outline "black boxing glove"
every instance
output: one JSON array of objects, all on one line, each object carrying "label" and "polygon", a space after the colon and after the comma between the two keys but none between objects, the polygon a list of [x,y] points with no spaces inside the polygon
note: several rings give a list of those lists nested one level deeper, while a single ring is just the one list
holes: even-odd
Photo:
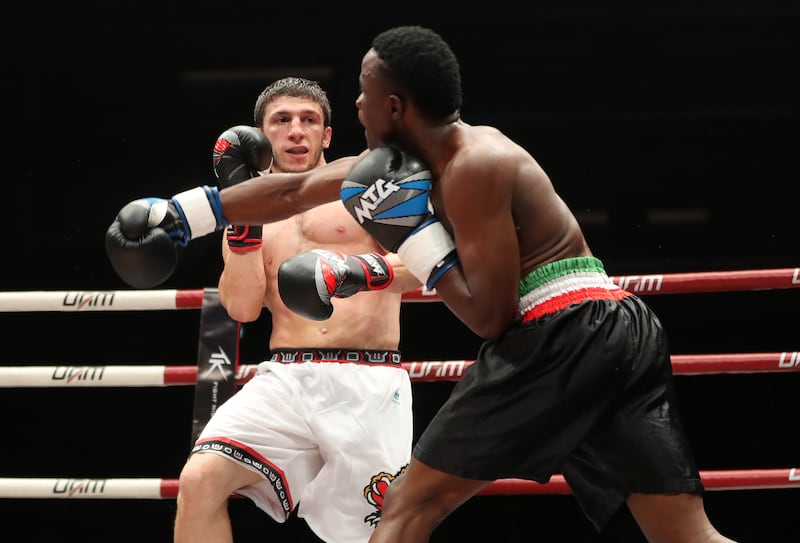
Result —
[{"label": "black boxing glove", "polygon": [[435,215],[429,199],[432,175],[426,165],[416,156],[395,146],[382,146],[372,150],[354,165],[342,184],[340,194],[345,207],[362,227],[385,248],[397,254],[412,274],[429,289],[433,289],[437,281],[449,270],[459,263],[454,240]]},{"label": "black boxing glove", "polygon": [[143,198],[129,203],[123,207],[107,230],[105,238],[105,246],[108,257],[117,274],[128,284],[136,288],[152,288],[166,280],[174,271],[177,261],[177,245],[186,246],[190,240],[219,230],[228,225],[222,214],[217,187],[202,186],[179,193],[169,200],[157,198]]},{"label": "black boxing glove", "polygon": [[[269,169],[273,156],[271,144],[264,134],[257,128],[240,124],[226,130],[218,137],[213,149],[213,168],[220,187],[225,188],[257,176],[263,171]],[[230,225],[225,233],[229,247],[236,252],[248,252],[260,249],[262,245],[262,225]]]},{"label": "black boxing glove", "polygon": [[278,283],[279,293],[284,304],[295,313],[312,320],[324,320],[330,317],[333,311],[331,297],[345,298],[363,290],[379,290],[388,287],[394,277],[394,270],[387,260],[376,252],[349,256],[338,252],[316,249],[298,254],[287,259],[280,265],[278,272]]}]

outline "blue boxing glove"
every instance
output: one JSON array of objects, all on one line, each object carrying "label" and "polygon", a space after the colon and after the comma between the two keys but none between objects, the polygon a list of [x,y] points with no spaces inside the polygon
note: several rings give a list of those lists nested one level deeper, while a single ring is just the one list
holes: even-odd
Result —
[{"label": "blue boxing glove", "polygon": [[418,157],[395,146],[388,145],[373,149],[353,166],[341,186],[341,198],[346,208],[361,226],[386,249],[397,253],[410,272],[428,289],[433,289],[441,277],[459,262],[454,241],[449,233],[433,213],[429,198],[431,187],[431,173]]},{"label": "blue boxing glove", "polygon": [[331,297],[345,298],[364,290],[378,290],[388,287],[394,277],[394,270],[387,260],[377,253],[369,253],[349,256],[341,253],[326,250],[314,249],[288,258],[280,266],[278,272],[278,283],[279,293],[284,304],[295,313],[312,320],[324,320],[330,317],[333,311]]},{"label": "blue boxing glove", "polygon": [[105,240],[106,252],[115,271],[126,283],[136,288],[153,288],[168,278],[177,266],[177,246],[186,246],[191,239],[207,235],[225,227],[227,223],[222,214],[218,188],[203,186],[179,193],[168,200],[157,198],[144,198],[130,202],[123,207],[107,230]]}]

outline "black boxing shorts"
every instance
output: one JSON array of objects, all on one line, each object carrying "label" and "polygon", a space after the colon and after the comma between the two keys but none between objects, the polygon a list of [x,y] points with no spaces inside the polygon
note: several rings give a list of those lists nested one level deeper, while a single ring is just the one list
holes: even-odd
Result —
[{"label": "black boxing shorts", "polygon": [[586,257],[562,260],[537,269],[521,281],[519,323],[497,340],[484,342],[477,357],[454,388],[452,394],[427,427],[414,449],[414,457],[428,465],[453,475],[480,480],[519,478],[546,483],[554,473],[562,473],[588,518],[599,531],[631,493],[668,493],[703,492],[703,486],[677,412],[667,339],[659,321],[642,300],[618,287],[608,278],[599,259]]}]

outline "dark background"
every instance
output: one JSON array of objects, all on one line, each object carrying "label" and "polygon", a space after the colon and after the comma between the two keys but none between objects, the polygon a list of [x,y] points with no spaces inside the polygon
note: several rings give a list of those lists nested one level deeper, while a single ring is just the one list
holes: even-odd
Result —
[{"label": "dark background", "polygon": [[[395,24],[422,24],[438,30],[455,50],[462,67],[465,121],[497,125],[536,156],[583,224],[591,246],[613,275],[797,267],[796,199],[799,102],[800,6],[795,2],[733,1],[614,4],[579,2],[513,6],[494,3],[437,13],[405,4],[310,8],[284,16],[265,3],[248,9],[242,4],[135,6],[57,6],[48,11],[33,5],[2,7],[4,214],[8,224],[0,287],[1,291],[126,289],[106,261],[102,235],[121,205],[141,196],[168,196],[199,184],[214,184],[210,152],[217,135],[228,126],[252,122],[252,107],[259,91],[278,76],[297,75],[318,79],[329,92],[334,109],[331,159],[361,151],[365,142],[354,111],[360,60],[375,33]],[[190,443],[193,386],[158,389],[2,389],[3,444],[0,477],[177,477]],[[796,374],[678,376],[680,406],[701,470],[784,468],[798,465]],[[5,364],[195,364],[199,310],[140,313],[21,313],[0,315]],[[669,331],[674,354],[796,351],[797,290],[648,297]],[[170,541],[175,500],[0,500],[0,524],[11,541]],[[642,541],[625,510],[598,536],[570,496],[474,497],[437,530],[432,541],[573,542]],[[798,540],[797,490],[709,491],[706,503],[713,522],[730,537],[747,542]],[[407,360],[471,359],[480,343],[439,303],[404,305],[402,349]],[[231,508],[237,541],[315,541],[301,521],[275,524],[245,500],[233,500]],[[214,286],[221,267],[218,236],[208,236],[181,252],[178,270],[163,286],[184,289]],[[421,383],[414,387],[417,435],[450,391],[447,383]],[[243,361],[258,362],[269,327],[268,315],[245,329]]]}]

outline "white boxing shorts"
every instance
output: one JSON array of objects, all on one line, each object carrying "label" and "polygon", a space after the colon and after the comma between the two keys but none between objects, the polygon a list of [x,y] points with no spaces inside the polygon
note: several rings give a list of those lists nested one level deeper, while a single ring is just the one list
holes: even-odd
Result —
[{"label": "white boxing shorts", "polygon": [[262,482],[238,490],[237,494],[247,497],[278,522],[284,522],[294,509],[325,542],[366,543],[379,520],[386,486],[405,469],[410,459],[413,431],[412,399],[410,378],[400,364],[400,354],[394,351],[304,349],[273,351],[270,360],[261,363],[255,376],[219,407],[199,436],[191,453],[216,453],[262,475]]}]

